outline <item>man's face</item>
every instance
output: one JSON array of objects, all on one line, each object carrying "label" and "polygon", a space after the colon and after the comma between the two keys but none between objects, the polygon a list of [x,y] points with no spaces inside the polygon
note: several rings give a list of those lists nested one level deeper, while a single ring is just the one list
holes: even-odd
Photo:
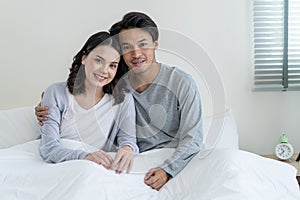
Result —
[{"label": "man's face", "polygon": [[158,45],[157,41],[153,41],[151,35],[147,32],[142,29],[138,28],[134,28],[130,29],[122,30],[119,35],[120,44],[122,49],[123,55],[124,60],[129,68],[133,70],[136,73],[142,73],[146,71],[151,64],[156,62],[155,57],[155,50],[157,49],[157,45]]}]

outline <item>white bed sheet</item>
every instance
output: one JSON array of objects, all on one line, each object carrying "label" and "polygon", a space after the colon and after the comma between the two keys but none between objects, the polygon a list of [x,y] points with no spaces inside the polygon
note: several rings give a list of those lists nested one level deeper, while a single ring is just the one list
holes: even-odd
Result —
[{"label": "white bed sheet", "polygon": [[[296,174],[296,169],[284,163],[261,157],[251,153],[239,150],[227,149],[217,149],[209,153],[203,152],[206,156],[203,158],[200,154],[194,157],[192,160],[180,174],[168,182],[159,192],[151,189],[143,183],[143,178],[147,170],[162,163],[164,159],[173,153],[174,149],[163,149],[150,151],[143,153],[136,157],[131,174],[115,174],[113,171],[105,169],[101,166],[89,161],[81,160],[70,161],[58,164],[46,164],[40,156],[38,151],[39,141],[35,140],[23,144],[0,150],[0,199],[81,199],[114,199],[112,200],[125,199],[191,199],[208,200],[212,199],[221,200],[242,200],[246,199],[257,200],[299,200],[300,196],[299,189],[295,178]],[[64,144],[71,148],[81,148],[82,145],[76,141],[64,140]]]}]

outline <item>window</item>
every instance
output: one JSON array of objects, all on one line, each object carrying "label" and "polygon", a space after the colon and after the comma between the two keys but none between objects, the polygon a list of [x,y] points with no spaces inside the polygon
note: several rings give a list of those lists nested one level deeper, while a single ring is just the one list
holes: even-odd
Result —
[{"label": "window", "polygon": [[253,0],[254,48],[254,82],[253,91],[281,91],[300,90],[300,0]]}]

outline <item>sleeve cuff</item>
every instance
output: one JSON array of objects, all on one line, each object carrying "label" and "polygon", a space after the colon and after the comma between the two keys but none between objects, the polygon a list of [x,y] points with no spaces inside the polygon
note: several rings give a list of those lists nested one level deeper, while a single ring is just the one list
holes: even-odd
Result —
[{"label": "sleeve cuff", "polygon": [[123,143],[119,145],[121,146],[119,148],[123,146],[130,146],[133,150],[135,155],[138,155],[139,153],[139,149],[137,145],[135,144],[127,143]]},{"label": "sleeve cuff", "polygon": [[83,151],[79,154],[78,159],[85,159],[85,158],[88,154],[88,152]]},{"label": "sleeve cuff", "polygon": [[161,168],[168,174],[170,175],[170,178],[172,178],[178,174],[173,171],[175,170],[173,170],[168,166],[162,166]]}]

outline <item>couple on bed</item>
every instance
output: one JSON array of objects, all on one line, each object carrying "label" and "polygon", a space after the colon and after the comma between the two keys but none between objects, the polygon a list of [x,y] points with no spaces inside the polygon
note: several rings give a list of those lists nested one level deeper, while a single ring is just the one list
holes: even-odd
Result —
[{"label": "couple on bed", "polygon": [[[67,81],[53,84],[46,89],[41,104],[36,107],[36,114],[41,125],[41,138],[40,151],[43,158],[48,162],[56,163],[76,159],[85,159],[98,163],[108,169],[112,169],[119,173],[124,171],[129,172],[133,163],[134,155],[149,150],[159,148],[176,148],[174,154],[165,161],[163,165],[149,170],[145,177],[144,182],[154,189],[158,190],[171,178],[177,175],[200,150],[202,146],[202,122],[200,97],[197,87],[191,77],[177,68],[157,62],[154,51],[158,48],[158,27],[151,18],[143,13],[135,12],[130,12],[110,28],[109,32],[99,32],[92,35],[86,42],[80,51],[75,55]],[[68,149],[62,145],[61,138],[72,139],[82,141],[99,149],[95,152]],[[106,152],[116,151],[114,159]]]}]

